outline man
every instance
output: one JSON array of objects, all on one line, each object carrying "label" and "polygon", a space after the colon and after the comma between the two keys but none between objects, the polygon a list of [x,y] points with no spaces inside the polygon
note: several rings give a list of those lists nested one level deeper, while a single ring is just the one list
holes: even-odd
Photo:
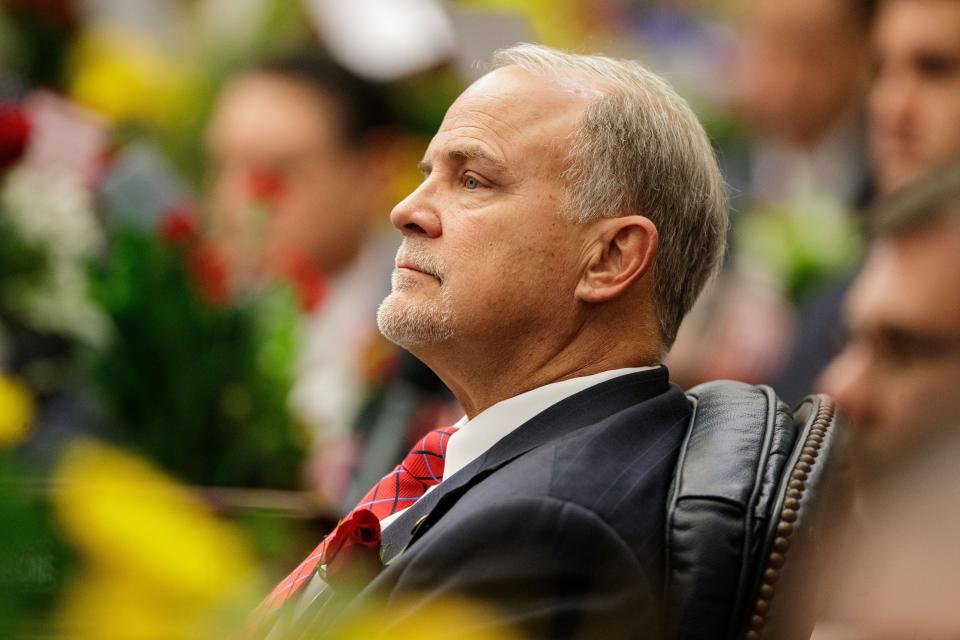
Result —
[{"label": "man", "polygon": [[904,185],[935,165],[941,164],[960,153],[960,4],[954,0],[887,0],[881,4],[874,32],[878,62],[876,79],[870,97],[870,137],[879,192],[888,193]]},{"label": "man", "polygon": [[875,211],[875,238],[867,262],[850,291],[845,304],[850,342],[825,372],[820,383],[850,414],[853,424],[859,428],[863,456],[860,461],[867,469],[885,466],[912,441],[925,439],[935,430],[960,420],[960,228],[960,166],[954,166],[930,174]]},{"label": "man", "polygon": [[[808,393],[812,382],[833,354],[818,340],[807,340],[805,321],[798,336],[795,318],[807,293],[850,268],[850,253],[843,250],[855,237],[854,209],[861,206],[868,190],[868,157],[863,113],[870,74],[870,31],[872,19],[871,0],[750,0],[739,5],[732,96],[743,135],[729,137],[721,152],[735,213],[734,252],[716,286],[705,294],[686,322],[667,363],[675,380],[687,385],[722,377],[756,383],[775,380],[778,393],[793,404]],[[834,243],[803,241],[813,235],[795,230],[814,226]],[[795,339],[802,344],[791,354]]]},{"label": "man", "polygon": [[383,88],[357,78],[320,55],[305,52],[269,59],[232,77],[221,92],[209,124],[206,141],[210,160],[211,235],[226,256],[235,287],[254,286],[265,270],[293,281],[301,293],[304,310],[295,384],[290,396],[291,409],[311,435],[313,452],[308,479],[333,506],[342,502],[358,446],[351,430],[374,381],[368,372],[396,355],[375,329],[376,309],[386,292],[397,241],[383,218],[393,173],[394,124]]},{"label": "man", "polygon": [[848,410],[857,428],[854,467],[860,477],[860,511],[868,516],[847,545],[835,550],[838,586],[832,589],[831,626],[821,625],[815,637],[824,640],[856,638],[954,638],[960,628],[953,588],[960,576],[960,564],[953,550],[960,527],[956,457],[960,422],[960,162],[922,176],[880,206],[874,213],[875,240],[867,262],[846,302],[851,341],[823,375],[822,386]]},{"label": "man", "polygon": [[[275,253],[299,251],[328,276],[335,276],[350,267],[361,255],[387,194],[392,123],[383,89],[355,77],[318,54],[296,53],[263,62],[234,76],[220,93],[208,127],[206,143],[210,162],[210,197],[214,229],[235,262],[268,259]],[[265,200],[270,214],[268,221],[252,220],[251,199]],[[259,243],[244,254],[250,241]]]},{"label": "man", "polygon": [[866,181],[866,156],[861,114],[869,77],[871,0],[753,0],[744,5],[734,96],[739,108],[739,115],[751,135],[749,164],[743,195],[753,201],[747,204],[763,206],[827,198],[843,204],[855,204]]},{"label": "man", "polygon": [[[930,169],[960,154],[960,4],[954,0],[884,0],[878,7],[872,30],[877,72],[868,98],[868,129],[875,193],[881,196],[889,194]],[[844,278],[825,290],[809,304],[802,320],[797,342],[780,378],[774,384],[780,394],[788,400],[796,400],[808,393],[813,383],[835,354],[832,349],[825,348],[842,322],[840,308],[851,279]]]},{"label": "man", "polygon": [[[949,359],[914,357],[915,339],[959,326],[955,311],[958,258],[954,235],[932,223],[909,229],[885,223],[882,209],[877,222],[879,235],[868,260],[845,304],[851,342],[822,375],[820,386],[845,406],[863,432],[869,459],[880,466],[912,433],[921,434],[950,407],[956,383]],[[927,171],[960,156],[960,4],[954,0],[887,0],[881,4],[873,32],[879,65],[870,97],[870,138],[879,193],[889,195]]]},{"label": "man", "polygon": [[[493,604],[498,612],[483,621],[490,628],[518,625],[532,638],[656,637],[660,634],[666,497],[690,409],[683,392],[670,385],[660,361],[674,340],[680,322],[721,260],[727,220],[723,183],[708,139],[687,105],[661,80],[634,62],[566,54],[525,44],[499,53],[493,70],[468,88],[451,107],[421,162],[425,181],[392,211],[391,221],[404,235],[393,276],[393,289],[377,313],[381,332],[425,361],[459,398],[467,417],[410,455],[430,461],[417,472],[398,467],[360,503],[382,519],[384,569],[353,603],[379,598],[397,602],[415,593],[407,613],[449,596],[468,596]],[[311,574],[319,559],[330,561],[329,540],[271,595],[273,606],[286,601],[288,616],[316,632],[330,622]],[[393,492],[395,483],[419,483],[422,496]],[[446,456],[442,471],[433,465]]]}]

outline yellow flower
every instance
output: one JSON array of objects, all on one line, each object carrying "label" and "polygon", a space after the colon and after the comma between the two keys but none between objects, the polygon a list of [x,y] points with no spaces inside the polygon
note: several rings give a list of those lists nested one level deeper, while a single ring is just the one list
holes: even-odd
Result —
[{"label": "yellow flower", "polygon": [[382,630],[389,627],[391,640],[418,640],[424,638],[446,638],[452,629],[457,630],[456,637],[460,640],[521,640],[525,637],[520,631],[509,627],[491,628],[487,625],[489,620],[496,617],[489,606],[463,598],[449,598],[424,603],[413,600],[406,602],[397,602],[389,606],[375,603],[357,612],[348,623],[331,635],[330,640],[352,640],[371,637],[380,637]]},{"label": "yellow flower", "polygon": [[84,573],[68,590],[59,621],[71,637],[110,638],[168,638],[197,637],[192,630],[218,608],[231,602],[252,586],[253,564],[251,553],[243,538],[228,525],[214,518],[191,494],[146,462],[98,443],[84,442],[71,446],[59,464],[55,478],[54,506],[66,537],[80,553]]},{"label": "yellow flower", "polygon": [[168,640],[180,638],[196,637],[195,616],[191,608],[184,610],[182,602],[170,602],[160,598],[135,580],[119,580],[106,571],[89,571],[76,576],[65,585],[60,606],[58,624],[62,637],[78,640]]},{"label": "yellow flower", "polygon": [[78,103],[116,120],[139,120],[162,125],[175,123],[182,114],[191,107],[194,80],[176,60],[166,55],[149,41],[116,28],[98,27],[90,30],[79,39],[73,52],[68,94]]},{"label": "yellow flower", "polygon": [[27,386],[15,379],[7,376],[0,375],[0,449],[14,446],[23,440],[35,418],[36,410],[34,398]]}]

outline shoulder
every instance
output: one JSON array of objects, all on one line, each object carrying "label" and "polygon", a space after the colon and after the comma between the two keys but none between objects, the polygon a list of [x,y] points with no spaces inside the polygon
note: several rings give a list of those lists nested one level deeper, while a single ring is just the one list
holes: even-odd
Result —
[{"label": "shoulder", "polygon": [[[575,507],[592,516],[582,521],[594,520],[609,528],[639,560],[649,575],[660,576],[667,498],[679,452],[691,416],[690,407],[685,395],[675,387],[666,393],[625,409],[520,456],[472,488],[462,499],[462,512],[485,512],[505,496],[522,497],[526,508],[536,512],[536,504],[551,505],[545,512],[556,514],[556,504],[568,505],[563,512],[570,513]],[[454,508],[446,517],[455,516],[460,509]]]},{"label": "shoulder", "polygon": [[506,620],[518,624],[533,637],[559,637],[550,629],[565,628],[565,638],[630,637],[639,630],[652,630],[658,628],[658,588],[621,535],[598,515],[578,503],[549,496],[503,496],[481,509],[452,510],[398,559],[397,565],[387,569],[393,573],[391,592],[396,595],[428,591],[453,593],[496,604]]}]

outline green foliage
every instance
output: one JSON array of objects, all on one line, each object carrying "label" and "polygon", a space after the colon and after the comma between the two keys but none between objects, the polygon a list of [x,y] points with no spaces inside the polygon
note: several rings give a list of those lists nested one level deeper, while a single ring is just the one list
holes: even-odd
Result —
[{"label": "green foliage", "polygon": [[42,283],[47,274],[48,262],[46,254],[42,248],[25,240],[15,226],[0,210],[0,283],[0,319],[9,320],[17,315],[20,302],[30,289]]},{"label": "green foliage", "polygon": [[838,204],[825,199],[811,200],[798,203],[750,211],[741,221],[735,232],[738,245],[746,257],[760,265],[775,278],[794,304],[802,303],[807,296],[830,278],[850,271],[856,264],[862,251],[857,225],[851,215]]},{"label": "green foliage", "polygon": [[202,298],[187,266],[189,248],[165,243],[143,232],[122,228],[113,232],[109,256],[92,270],[92,294],[116,326],[112,343],[105,352],[88,352],[86,365],[103,401],[114,420],[113,431],[121,442],[144,453],[184,480],[200,484],[253,487],[295,488],[304,450],[303,439],[293,430],[293,421],[286,406],[296,341],[296,306],[291,292],[278,288],[241,302],[215,305]]},{"label": "green foliage", "polygon": [[50,631],[45,625],[56,603],[59,586],[69,569],[70,556],[54,525],[49,505],[44,499],[38,483],[18,463],[11,452],[0,452],[0,521],[13,526],[0,526],[0,638],[45,637]]}]

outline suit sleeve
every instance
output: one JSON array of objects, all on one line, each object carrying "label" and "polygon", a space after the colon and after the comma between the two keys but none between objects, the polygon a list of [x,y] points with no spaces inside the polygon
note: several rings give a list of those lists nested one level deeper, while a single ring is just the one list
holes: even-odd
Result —
[{"label": "suit sleeve", "polygon": [[414,555],[408,559],[389,596],[391,601],[414,602],[406,611],[413,612],[438,598],[464,596],[492,605],[496,617],[484,620],[484,627],[513,626],[533,638],[581,639],[660,638],[658,610],[654,596],[655,589],[635,556],[615,531],[594,513],[574,503],[543,497],[507,499],[466,516],[443,518],[406,552]]}]

